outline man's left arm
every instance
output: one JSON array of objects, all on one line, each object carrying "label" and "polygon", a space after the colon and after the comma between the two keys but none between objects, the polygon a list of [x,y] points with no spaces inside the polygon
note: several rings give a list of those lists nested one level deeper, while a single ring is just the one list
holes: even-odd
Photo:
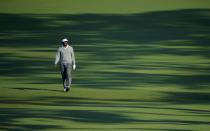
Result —
[{"label": "man's left arm", "polygon": [[73,67],[74,71],[76,68],[76,62],[74,53],[74,49],[72,47],[71,56],[72,54]]}]

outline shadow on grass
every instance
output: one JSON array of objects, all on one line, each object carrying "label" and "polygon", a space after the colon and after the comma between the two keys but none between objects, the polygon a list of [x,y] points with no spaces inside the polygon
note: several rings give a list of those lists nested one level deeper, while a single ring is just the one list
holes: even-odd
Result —
[{"label": "shadow on grass", "polygon": [[[98,14],[53,15],[11,14],[0,14],[0,28],[1,32],[0,43],[0,54],[1,66],[0,73],[2,77],[7,77],[16,78],[23,77],[20,82],[24,84],[36,84],[38,88],[24,88],[14,87],[14,89],[57,91],[55,90],[41,89],[43,83],[50,84],[62,83],[51,76],[60,72],[52,68],[56,50],[59,45],[59,41],[63,36],[70,37],[76,54],[77,65],[77,69],[74,73],[74,77],[73,82],[76,86],[84,88],[111,89],[127,89],[140,88],[148,84],[152,84],[160,86],[171,85],[176,85],[188,89],[196,89],[209,88],[210,83],[209,78],[210,69],[209,62],[210,56],[209,52],[210,44],[210,24],[209,9],[197,9],[195,10],[183,10],[165,11],[137,14],[124,15]],[[37,118],[56,119],[74,121],[92,123],[127,123],[132,122],[153,123],[186,124],[190,125],[195,124],[210,124],[206,121],[170,120],[141,120],[126,116],[116,112],[112,112],[88,110],[43,110],[19,109],[1,108],[1,125],[4,125],[6,130],[10,126],[18,127],[22,130],[32,129],[34,127],[43,130],[51,128],[56,129],[61,128],[60,126],[38,125],[27,125],[23,126],[15,124],[15,120],[24,118],[30,116],[29,118]],[[184,92],[180,93],[164,92],[168,96],[157,101],[180,104],[195,104],[200,103],[205,104],[209,104],[209,93],[194,93]],[[139,108],[144,107],[136,103],[133,105],[120,105],[108,104],[111,102],[104,103],[91,100],[84,102],[72,99],[69,105],[82,106],[109,107],[120,107]],[[34,105],[49,105],[66,106],[64,98],[53,99],[48,103],[43,103],[37,100],[46,100],[47,97],[38,99],[25,101],[18,100],[10,102],[15,103],[24,103]],[[193,110],[187,110],[205,114],[205,111]],[[131,99],[123,102],[132,102]],[[1,101],[4,103],[9,103],[9,101]],[[143,108],[155,108],[154,106]],[[138,99],[133,101],[139,102]]]},{"label": "shadow on grass", "polygon": [[[196,101],[192,100],[196,98],[191,99],[186,95],[187,100],[182,103],[183,99],[182,98],[178,99],[177,97],[174,97],[174,99],[177,98],[177,101],[170,100],[170,95],[167,99],[159,100],[148,100],[128,99],[112,99],[106,98],[108,99],[85,98],[79,97],[59,96],[49,96],[36,98],[36,97],[28,99],[15,99],[15,100],[2,97],[1,98],[0,102],[3,104],[24,104],[34,106],[47,106],[68,107],[84,107],[82,108],[89,107],[113,108],[117,109],[126,108],[130,108],[134,109],[138,112],[138,110],[135,109],[142,109],[148,110],[153,109],[169,110],[169,114],[167,113],[149,112],[148,114],[160,115],[181,116],[195,116],[199,115],[204,116],[209,116],[210,111],[207,109],[196,109],[177,107],[171,107],[170,104],[168,106],[168,103],[163,103],[164,102],[169,102],[169,103],[173,102],[172,104],[197,104]],[[181,112],[183,113],[179,115],[177,114],[170,114],[170,112]],[[146,114],[146,112],[139,112],[140,113]],[[208,102],[204,103],[200,103],[203,104],[208,104]],[[204,101],[203,99],[201,100],[197,100],[200,101]],[[123,113],[124,111],[120,112]],[[187,114],[182,114],[185,113]]]},{"label": "shadow on grass", "polygon": [[[42,130],[57,129],[72,129],[63,126],[62,124],[56,124],[56,121],[66,121],[70,127],[73,122],[89,123],[100,124],[120,124],[139,123],[139,125],[150,124],[161,124],[186,125],[200,125],[204,126],[210,124],[210,122],[205,120],[193,120],[183,119],[183,117],[208,116],[210,111],[203,109],[180,108],[176,107],[163,106],[159,105],[155,102],[135,100],[126,100],[100,99],[89,98],[73,97],[57,97],[54,96],[50,97],[43,97],[19,100],[7,100],[4,98],[0,99],[1,104],[14,104],[29,105],[33,108],[1,108],[0,113],[1,121],[0,119],[1,129],[10,130],[15,126],[15,129],[26,130],[38,129]],[[133,117],[126,115],[134,113],[145,115],[159,115],[165,119],[158,119],[158,117],[155,119],[144,119],[140,117]],[[17,124],[17,120],[18,121],[23,119],[35,124]],[[32,106],[40,107],[38,106],[45,106],[52,107],[54,108],[40,109],[36,109]],[[74,107],[81,107],[81,109],[64,109],[69,106]],[[105,108],[103,110],[87,109],[87,107],[96,108]],[[127,110],[129,111],[119,110],[125,108],[135,109],[131,111]],[[104,110],[108,108],[116,108],[112,111]],[[167,110],[167,112],[158,112],[161,110]],[[62,107],[58,109],[53,107]],[[172,112],[181,112],[175,114]],[[150,128],[146,128],[144,129],[150,130]],[[140,108],[142,110],[135,110]],[[42,122],[38,124],[35,122]],[[172,120],[171,118],[166,116],[171,116]],[[127,129],[126,127],[121,129]],[[106,129],[102,127],[101,129]],[[87,127],[83,129],[88,129]],[[159,128],[155,130],[160,130]],[[80,129],[80,127],[77,128]]]},{"label": "shadow on grass", "polygon": [[164,98],[160,101],[164,101],[176,104],[209,104],[210,102],[210,93],[194,92],[167,92],[166,95],[167,93],[167,97]]},{"label": "shadow on grass", "polygon": [[[44,130],[51,129],[66,129],[61,125],[63,124],[59,125],[53,122],[53,120],[68,121],[69,124],[72,124],[72,122],[79,122],[105,124],[117,124],[134,123],[138,122],[141,124],[165,124],[186,125],[194,125],[192,124],[201,125],[206,125],[210,124],[210,122],[208,122],[200,120],[192,120],[170,119],[154,119],[156,120],[148,119],[145,120],[140,118],[139,119],[135,119],[131,117],[129,117],[118,112],[97,111],[93,110],[49,110],[17,108],[1,108],[1,114],[0,112],[1,120],[2,121],[0,121],[2,129],[12,129],[15,125],[16,129],[25,130],[40,129]],[[20,120],[22,119],[26,119],[29,121],[42,121],[44,122],[42,122],[38,124],[32,124],[34,125],[26,124],[20,125],[16,124],[16,120]],[[45,121],[51,120],[52,127],[49,123],[45,123],[44,121]]]},{"label": "shadow on grass", "polygon": [[14,89],[21,90],[28,91],[26,90],[31,91],[44,91],[57,92],[64,92],[60,90],[57,90],[48,89],[38,88],[27,88],[23,87],[17,88],[19,87],[15,88],[11,88]]},{"label": "shadow on grass", "polygon": [[30,125],[25,124],[23,125],[19,125],[15,124],[15,120],[26,119],[34,121],[41,121],[41,119],[48,121],[49,119],[52,120],[64,120],[69,122],[69,124],[73,124],[70,122],[75,121],[79,122],[96,123],[111,124],[122,123],[135,122],[138,120],[119,114],[121,113],[112,113],[104,111],[86,110],[38,110],[19,108],[14,109],[8,108],[1,108],[1,114],[0,112],[1,119],[0,123],[4,129],[15,126],[17,130],[18,128],[27,130],[36,129],[63,129],[59,125],[55,123],[51,126],[44,123],[45,122],[38,124]]},{"label": "shadow on grass", "polygon": [[[149,73],[139,73],[138,70],[146,70],[157,71],[161,69],[166,70],[173,70],[205,73],[209,72],[208,61],[210,57],[208,47],[209,49],[210,24],[210,19],[207,15],[210,11],[207,9],[198,9],[194,10],[178,10],[126,15],[87,14],[75,15],[40,15],[18,14],[0,14],[1,34],[0,42],[2,48],[6,48],[7,53],[1,53],[1,75],[6,76],[15,76],[24,75],[29,78],[31,74],[36,74],[43,73],[47,74],[56,73],[53,69],[49,68],[53,63],[54,56],[60,40],[63,36],[70,37],[76,53],[78,69],[75,73],[74,81],[78,86],[86,88],[97,88],[122,89],[134,87],[140,87],[147,83],[162,84],[174,84],[173,81],[178,85],[185,87],[195,88],[199,88],[204,84],[209,85],[209,81],[203,77],[208,78],[210,75],[175,75],[171,73],[167,73],[167,75]],[[35,53],[33,57],[26,60],[21,56],[21,49],[26,49],[29,51],[24,55]],[[40,53],[47,53],[53,57],[44,58],[36,56]],[[195,57],[193,56],[203,59],[201,62],[195,62],[197,59],[187,61],[188,57]],[[13,47],[20,50],[19,52],[10,51]],[[48,83],[56,83],[59,81],[50,80],[50,77]],[[41,79],[37,79],[41,83],[45,83]],[[167,58],[157,58],[165,55]],[[30,68],[35,66],[35,69]],[[180,63],[179,59],[182,59]]]}]

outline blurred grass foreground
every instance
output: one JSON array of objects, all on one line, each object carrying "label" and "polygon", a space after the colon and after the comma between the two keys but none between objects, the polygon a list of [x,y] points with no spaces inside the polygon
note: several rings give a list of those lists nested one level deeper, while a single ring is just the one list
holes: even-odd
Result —
[{"label": "blurred grass foreground", "polygon": [[[132,130],[187,131],[193,131],[200,130],[207,131],[210,127],[210,30],[210,5],[208,1],[182,0],[158,0],[157,3],[150,0],[135,0],[131,1],[125,0],[103,1],[89,0],[91,1],[71,0],[52,1],[47,0],[42,3],[38,1],[14,0],[9,1],[1,0],[0,5],[0,104],[0,130],[19,130],[23,131],[34,130],[101,130],[128,131]],[[60,39],[64,37],[70,38],[75,51],[77,67],[73,74],[72,92],[64,93],[62,89],[61,77],[58,69],[53,68],[55,53],[60,44]]]}]

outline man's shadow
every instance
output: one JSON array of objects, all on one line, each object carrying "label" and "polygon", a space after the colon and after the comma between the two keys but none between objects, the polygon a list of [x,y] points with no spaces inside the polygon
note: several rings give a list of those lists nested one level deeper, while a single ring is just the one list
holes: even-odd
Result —
[{"label": "man's shadow", "polygon": [[64,92],[62,90],[58,90],[48,89],[34,88],[29,88],[23,87],[25,88],[19,87],[16,87],[11,89],[15,89],[20,90],[33,91],[45,91],[58,92]]}]

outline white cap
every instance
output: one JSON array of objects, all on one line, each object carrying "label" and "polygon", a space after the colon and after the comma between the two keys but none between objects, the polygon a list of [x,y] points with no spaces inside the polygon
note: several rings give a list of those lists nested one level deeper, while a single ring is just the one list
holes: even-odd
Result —
[{"label": "white cap", "polygon": [[62,39],[62,42],[68,42],[68,40],[69,39],[66,38]]}]

